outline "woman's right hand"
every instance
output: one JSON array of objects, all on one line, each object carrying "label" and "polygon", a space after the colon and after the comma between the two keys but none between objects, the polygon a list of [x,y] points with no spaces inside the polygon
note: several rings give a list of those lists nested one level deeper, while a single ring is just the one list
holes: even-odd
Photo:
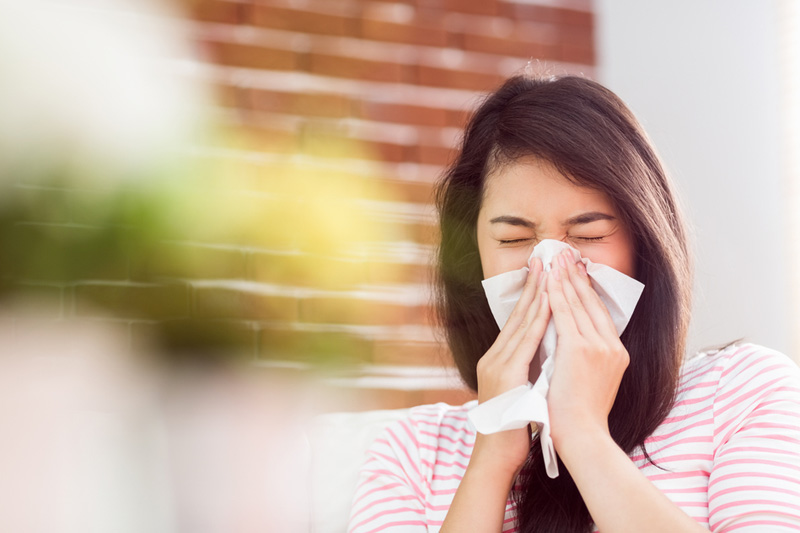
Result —
[{"label": "woman's right hand", "polygon": [[[535,257],[521,296],[504,327],[491,347],[477,363],[478,393],[479,404],[528,382],[530,366],[550,319],[550,308],[544,282],[545,276],[541,260]],[[491,468],[505,470],[514,477],[524,463],[530,449],[530,432],[527,427],[514,430],[508,430],[489,435],[478,434],[471,461],[491,464]]]}]

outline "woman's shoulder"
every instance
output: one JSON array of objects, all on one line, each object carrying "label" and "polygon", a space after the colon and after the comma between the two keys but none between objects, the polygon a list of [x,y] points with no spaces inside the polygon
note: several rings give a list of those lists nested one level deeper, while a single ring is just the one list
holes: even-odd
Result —
[{"label": "woman's shoulder", "polygon": [[713,374],[717,374],[722,378],[733,375],[759,373],[772,370],[783,370],[790,375],[798,373],[798,365],[785,354],[767,347],[752,343],[740,343],[736,342],[719,349],[704,351],[698,353],[686,360],[683,366],[682,374],[684,379]]},{"label": "woman's shoulder", "polygon": [[682,368],[681,390],[715,390],[714,396],[718,400],[731,400],[753,397],[754,390],[759,396],[772,390],[794,389],[800,392],[800,367],[786,355],[778,351],[752,343],[735,343],[718,350],[703,352],[686,361]]},{"label": "woman's shoulder", "polygon": [[389,440],[406,449],[412,447],[418,450],[422,455],[426,456],[431,452],[435,453],[444,449],[453,451],[453,449],[464,450],[473,446],[476,432],[468,417],[468,412],[477,405],[477,401],[473,400],[462,405],[453,405],[442,403],[420,405],[410,408],[407,415],[388,424],[385,430]]}]

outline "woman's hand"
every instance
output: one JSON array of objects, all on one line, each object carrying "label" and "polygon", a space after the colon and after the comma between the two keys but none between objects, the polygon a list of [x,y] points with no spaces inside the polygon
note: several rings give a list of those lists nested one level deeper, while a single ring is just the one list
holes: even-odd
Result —
[{"label": "woman's hand", "polygon": [[563,458],[565,443],[597,435],[608,436],[608,415],[614,403],[622,377],[629,363],[629,356],[618,335],[608,311],[591,285],[584,264],[575,262],[567,252],[559,255],[547,277],[547,291],[558,337],[553,371],[548,396],[552,438],[556,449]]},{"label": "woman's hand", "polygon": [[[535,257],[521,296],[493,345],[477,363],[478,393],[479,404],[514,388],[528,383],[530,366],[546,329],[550,315],[541,260]],[[483,462],[490,461],[493,467],[515,475],[527,457],[530,445],[530,433],[527,427],[515,430],[509,430],[490,435],[478,435],[471,461]]]}]

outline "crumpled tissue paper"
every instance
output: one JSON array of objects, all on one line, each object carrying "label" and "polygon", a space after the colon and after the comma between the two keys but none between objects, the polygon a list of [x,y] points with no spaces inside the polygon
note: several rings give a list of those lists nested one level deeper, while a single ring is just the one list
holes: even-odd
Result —
[{"label": "crumpled tissue paper", "polygon": [[[541,366],[541,371],[535,384],[522,385],[480,404],[469,412],[469,418],[479,433],[488,434],[525,427],[532,422],[537,423],[547,473],[550,478],[558,477],[558,469],[555,452],[551,437],[547,399],[557,338],[554,322],[551,318],[532,364]],[[550,271],[553,260],[566,249],[571,249],[575,262],[584,262],[593,288],[607,308],[619,335],[621,335],[627,325],[644,288],[642,283],[608,266],[594,263],[580,256],[580,252],[562,241],[546,239],[536,245],[529,259],[528,265],[536,257],[541,258],[545,272]],[[528,266],[518,270],[505,273],[483,280],[483,286],[493,315],[500,328],[504,326],[521,295],[529,270]]]}]

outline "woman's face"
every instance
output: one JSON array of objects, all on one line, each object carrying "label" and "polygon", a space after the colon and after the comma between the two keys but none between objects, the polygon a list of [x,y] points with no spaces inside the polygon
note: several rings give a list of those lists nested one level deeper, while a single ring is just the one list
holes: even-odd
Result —
[{"label": "woman's face", "polygon": [[634,245],[628,230],[619,219],[618,214],[609,197],[601,192],[571,183],[550,163],[536,158],[523,158],[515,162],[500,166],[488,176],[477,224],[477,237],[484,278],[525,267],[533,248],[542,239],[553,239],[563,241],[579,250],[582,256],[596,263],[607,265],[631,277],[635,276]]}]

